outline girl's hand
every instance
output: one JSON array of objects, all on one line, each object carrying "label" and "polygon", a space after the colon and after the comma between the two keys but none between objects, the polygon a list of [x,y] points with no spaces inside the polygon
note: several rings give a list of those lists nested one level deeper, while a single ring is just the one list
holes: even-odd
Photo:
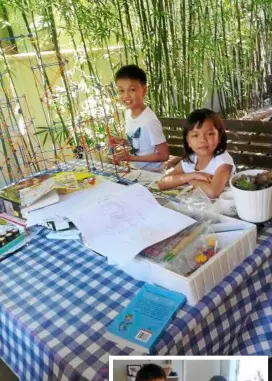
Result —
[{"label": "girl's hand", "polygon": [[210,183],[212,181],[212,177],[214,176],[208,174],[199,172],[195,172],[194,175],[193,181],[194,180],[202,181]]}]

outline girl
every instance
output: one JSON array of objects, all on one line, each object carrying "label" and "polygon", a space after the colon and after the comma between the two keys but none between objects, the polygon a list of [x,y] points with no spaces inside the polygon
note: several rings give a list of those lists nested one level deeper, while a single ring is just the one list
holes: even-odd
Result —
[{"label": "girl", "polygon": [[209,198],[216,198],[222,192],[230,176],[235,170],[235,166],[232,158],[226,150],[226,145],[227,139],[221,118],[213,111],[206,108],[192,111],[187,120],[187,124],[183,132],[183,142],[185,153],[185,157],[175,168],[171,173],[160,180],[159,185],[160,190],[164,190],[177,187],[187,183],[195,187],[200,187]]}]

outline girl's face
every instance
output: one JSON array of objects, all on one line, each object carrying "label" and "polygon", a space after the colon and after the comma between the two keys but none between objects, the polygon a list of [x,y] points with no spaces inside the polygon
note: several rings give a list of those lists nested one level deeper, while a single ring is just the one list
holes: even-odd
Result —
[{"label": "girl's face", "polygon": [[199,129],[198,124],[191,130],[187,133],[187,142],[189,146],[192,150],[197,156],[213,156],[214,152],[219,144],[219,132],[214,126],[213,121],[206,120]]}]

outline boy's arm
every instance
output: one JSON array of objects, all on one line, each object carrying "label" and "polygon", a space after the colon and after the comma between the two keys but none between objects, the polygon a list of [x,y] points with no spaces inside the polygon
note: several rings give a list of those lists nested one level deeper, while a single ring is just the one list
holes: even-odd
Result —
[{"label": "boy's arm", "polygon": [[193,179],[189,182],[192,186],[201,188],[209,198],[213,199],[218,197],[222,192],[229,178],[232,169],[232,165],[226,164],[222,164],[216,171],[210,183]]},{"label": "boy's arm", "polygon": [[168,160],[169,156],[167,142],[157,145],[156,148],[156,152],[155,152],[151,154],[138,156],[128,154],[127,150],[123,148],[123,150],[118,152],[117,155],[118,161],[126,161],[137,162],[135,161],[142,162],[160,162]]},{"label": "boy's arm", "polygon": [[156,145],[156,151],[153,153],[145,155],[137,156],[133,155],[129,155],[129,161],[134,161],[134,162],[138,161],[143,162],[162,162],[168,160],[169,156],[168,144],[165,142],[158,145]]}]

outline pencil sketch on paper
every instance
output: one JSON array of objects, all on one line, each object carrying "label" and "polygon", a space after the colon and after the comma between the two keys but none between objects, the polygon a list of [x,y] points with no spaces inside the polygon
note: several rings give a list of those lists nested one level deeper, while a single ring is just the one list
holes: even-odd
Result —
[{"label": "pencil sketch on paper", "polygon": [[129,213],[126,203],[119,200],[110,200],[107,196],[107,198],[102,199],[98,202],[102,216],[107,216],[105,223],[103,234],[111,234],[113,233],[118,234],[122,234],[139,224],[139,220],[144,221],[145,219],[140,210],[136,210],[135,213]]},{"label": "pencil sketch on paper", "polygon": [[78,201],[76,205],[72,210],[66,210],[67,216],[81,232],[90,248],[96,252],[106,256],[110,264],[122,264],[132,259],[145,248],[150,246],[155,243],[171,236],[194,222],[191,218],[160,206],[149,191],[138,183],[116,192],[109,191],[99,195],[97,192],[97,197],[90,196]]}]

